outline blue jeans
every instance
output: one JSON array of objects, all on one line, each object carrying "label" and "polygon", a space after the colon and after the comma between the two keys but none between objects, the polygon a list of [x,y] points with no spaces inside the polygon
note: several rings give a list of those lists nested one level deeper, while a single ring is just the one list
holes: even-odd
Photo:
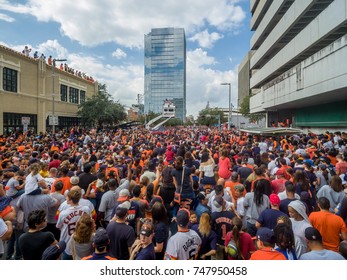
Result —
[{"label": "blue jeans", "polygon": [[[23,230],[15,229],[13,229],[13,232],[11,237],[7,244],[7,246],[6,259],[9,260],[13,258],[13,259],[18,260],[22,259],[22,254],[19,246],[19,242],[18,242],[20,237],[24,232]],[[14,252],[16,254],[13,256]]]},{"label": "blue jeans", "polygon": [[64,251],[61,256],[61,260],[73,260],[73,259],[72,255],[67,254],[65,251]]},{"label": "blue jeans", "polygon": [[25,190],[24,192],[24,189],[20,189],[22,190],[18,190],[18,191],[15,195],[11,196],[12,198],[13,199],[14,199],[18,197],[23,194],[24,194]]}]

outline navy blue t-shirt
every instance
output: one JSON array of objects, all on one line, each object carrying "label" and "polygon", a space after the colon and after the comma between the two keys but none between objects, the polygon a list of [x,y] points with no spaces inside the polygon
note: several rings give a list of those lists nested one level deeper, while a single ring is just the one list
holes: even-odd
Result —
[{"label": "navy blue t-shirt", "polygon": [[199,228],[199,224],[194,224],[191,229],[195,231],[200,237],[202,242],[201,243],[200,249],[199,252],[199,256],[203,255],[211,250],[217,250],[217,234],[212,230],[211,230],[209,235],[207,236],[202,236],[198,228]]},{"label": "navy blue t-shirt", "polygon": [[167,224],[163,222],[158,222],[160,223],[155,224],[154,229],[154,233],[155,233],[154,237],[153,242],[156,246],[156,244],[164,243],[162,252],[158,253],[156,253],[156,259],[159,260],[163,260],[169,235],[169,228]]},{"label": "navy blue t-shirt", "polygon": [[140,250],[137,254],[135,258],[135,260],[154,260],[156,259],[155,254],[154,245],[152,242],[151,244],[147,246],[147,247]]},{"label": "navy blue t-shirt", "polygon": [[[140,210],[139,206],[136,202],[132,201],[131,200],[131,204],[130,208],[127,213],[128,214],[127,218],[127,222],[128,222],[130,226],[132,226],[136,233],[136,221],[139,217],[140,219]],[[111,217],[114,217],[116,210],[119,205],[123,203],[124,202],[117,202],[117,203],[113,209]]]},{"label": "navy blue t-shirt", "polygon": [[283,216],[287,216],[286,214],[279,210],[271,209],[266,209],[262,211],[258,219],[257,220],[261,225],[262,227],[266,227],[270,229],[274,229],[275,225],[276,227],[278,217]]}]

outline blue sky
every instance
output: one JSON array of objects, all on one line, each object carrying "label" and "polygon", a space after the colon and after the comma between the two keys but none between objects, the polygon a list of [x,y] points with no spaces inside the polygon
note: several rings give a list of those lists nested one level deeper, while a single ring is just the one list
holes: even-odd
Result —
[{"label": "blue sky", "polygon": [[170,27],[185,27],[187,43],[187,114],[197,116],[209,101],[211,107],[228,107],[228,88],[219,84],[223,82],[232,82],[232,103],[237,104],[237,68],[249,49],[249,44],[252,33],[249,29],[250,13],[249,8],[250,0],[145,0],[20,0],[0,0],[0,43],[21,52],[26,44],[32,48],[31,56],[35,50],[47,56],[51,55],[55,58],[65,58],[70,66],[92,76],[101,83],[105,83],[114,99],[127,106],[136,103],[137,94],[143,94],[144,83],[143,54],[144,35],[150,32],[151,28]]}]

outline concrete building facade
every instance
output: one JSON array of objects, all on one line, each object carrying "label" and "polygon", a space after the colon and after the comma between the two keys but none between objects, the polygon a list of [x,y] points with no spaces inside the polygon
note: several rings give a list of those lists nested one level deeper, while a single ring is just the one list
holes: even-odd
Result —
[{"label": "concrete building facade", "polygon": [[251,113],[265,112],[267,116],[267,125],[285,122],[294,127],[310,130],[325,130],[329,129],[342,130],[347,130],[347,66],[344,62],[347,58],[347,2],[343,0],[252,0],[250,2],[252,16],[251,23],[251,29],[254,33],[251,39],[250,74],[250,109]]},{"label": "concrete building facade", "polygon": [[[54,71],[54,92],[53,89],[53,83],[52,66],[47,64],[44,59],[36,59],[27,56],[1,45],[0,46],[0,134],[8,134],[14,131],[22,131],[28,129],[36,133],[42,132],[53,129],[49,124],[49,116],[52,115],[53,107],[53,91],[54,93],[54,100],[55,116],[58,116],[58,122],[57,129],[68,129],[74,125],[79,125],[79,118],[77,117],[78,105],[88,98],[97,93],[98,88],[97,83],[71,74],[56,67]],[[29,122],[25,128],[25,121]]]}]

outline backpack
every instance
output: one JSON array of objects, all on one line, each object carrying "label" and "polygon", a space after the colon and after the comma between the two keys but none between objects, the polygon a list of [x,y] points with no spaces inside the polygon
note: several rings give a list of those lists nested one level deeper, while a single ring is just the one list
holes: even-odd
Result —
[{"label": "backpack", "polygon": [[235,240],[231,238],[227,246],[227,254],[231,257],[237,259],[239,259],[239,252],[237,247],[236,244]]}]

